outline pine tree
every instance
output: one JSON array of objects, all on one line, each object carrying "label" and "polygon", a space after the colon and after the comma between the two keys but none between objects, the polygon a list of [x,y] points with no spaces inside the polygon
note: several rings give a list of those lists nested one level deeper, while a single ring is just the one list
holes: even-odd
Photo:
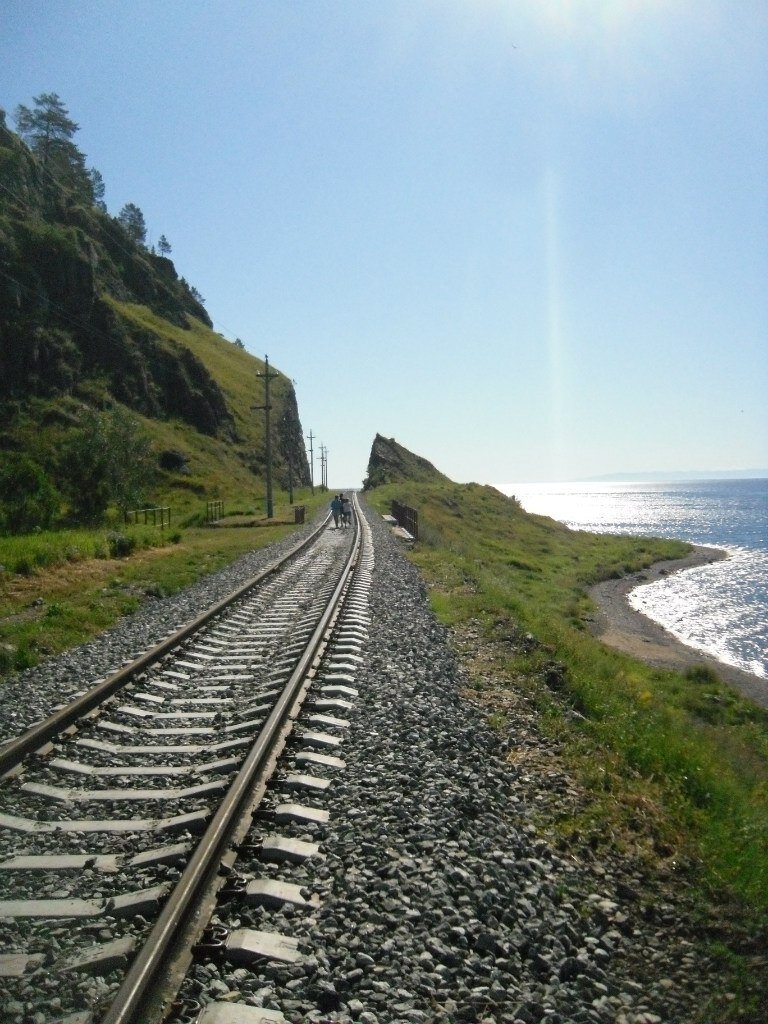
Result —
[{"label": "pine tree", "polygon": [[118,215],[117,220],[122,226],[136,245],[144,246],[147,232],[144,216],[140,208],[136,204],[130,203],[126,203],[123,207]]},{"label": "pine tree", "polygon": [[69,117],[69,113],[57,93],[44,93],[34,98],[35,108],[31,109],[21,104],[16,110],[17,131],[40,161],[43,167],[57,183],[71,189],[79,201],[95,202],[92,178],[86,168],[84,155],[72,140],[80,126]]},{"label": "pine tree", "polygon": [[80,126],[70,118],[68,112],[57,93],[44,93],[34,98],[35,110],[22,105],[18,106],[16,112],[16,123],[19,134],[40,159],[44,167],[48,165],[52,155],[66,143],[71,141]]},{"label": "pine tree", "polygon": [[172,248],[164,234],[161,234],[157,244],[157,249],[160,255],[167,256],[172,252]]},{"label": "pine tree", "polygon": [[94,168],[89,168],[88,173],[92,188],[94,205],[103,212],[106,212],[107,207],[104,201],[105,189],[103,178],[100,172]]}]

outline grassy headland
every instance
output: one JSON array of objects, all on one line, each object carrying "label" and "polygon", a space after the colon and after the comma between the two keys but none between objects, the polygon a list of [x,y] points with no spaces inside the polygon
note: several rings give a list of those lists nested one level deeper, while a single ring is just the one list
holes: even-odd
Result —
[{"label": "grassy headland", "polygon": [[[493,727],[505,729],[504,692],[522,692],[538,706],[542,730],[556,740],[571,773],[589,796],[575,817],[566,808],[554,827],[566,838],[579,836],[594,849],[619,848],[692,891],[699,899],[703,922],[716,904],[732,923],[722,940],[724,957],[758,948],[768,929],[768,714],[731,690],[707,667],[681,673],[656,669],[604,646],[586,628],[594,609],[586,592],[595,582],[643,569],[660,560],[681,557],[691,548],[682,542],[574,532],[548,518],[526,514],[514,500],[487,486],[402,481],[370,490],[367,500],[384,514],[392,498],[418,509],[420,538],[410,555],[426,579],[434,612],[460,636],[469,629],[481,637],[483,666],[471,677],[476,699],[483,701]],[[748,1011],[746,995],[732,1018]]]}]

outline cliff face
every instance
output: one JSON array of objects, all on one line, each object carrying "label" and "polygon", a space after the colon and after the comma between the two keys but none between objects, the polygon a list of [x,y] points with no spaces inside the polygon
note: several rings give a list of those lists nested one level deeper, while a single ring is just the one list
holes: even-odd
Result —
[{"label": "cliff face", "polygon": [[287,389],[282,402],[282,408],[277,423],[278,449],[282,465],[279,475],[281,486],[287,488],[289,481],[289,467],[293,485],[307,486],[310,482],[310,475],[304,437],[300,421],[294,388],[290,385]]},{"label": "cliff face", "polygon": [[8,128],[0,128],[0,400],[73,393],[86,381],[99,381],[107,393],[139,412],[152,417],[176,416],[207,433],[229,430],[231,419],[224,398],[209,372],[188,350],[136,329],[117,314],[106,298],[143,304],[171,323],[185,328],[191,316],[211,327],[209,316],[178,276],[172,262],[135,244],[118,222],[96,207],[82,204],[47,174],[29,149]]},{"label": "cliff face", "polygon": [[[261,397],[257,374],[263,364],[213,332],[211,321],[193,289],[179,276],[172,261],[139,245],[116,219],[58,182],[17,135],[6,128],[0,119],[0,448],[23,449],[30,434],[30,415],[66,422],[74,406],[122,404],[151,421],[184,425],[227,447],[222,450],[259,476],[264,464],[263,419],[251,410]],[[293,388],[283,376],[275,381],[272,412],[276,441],[273,463],[278,480],[287,482],[289,463],[295,486],[309,483],[309,471]],[[160,431],[167,444],[169,427]]]},{"label": "cliff face", "polygon": [[369,459],[366,479],[364,483],[364,491],[385,484],[403,480],[423,482],[449,482],[449,478],[440,472],[427,460],[411,452],[391,438],[387,439],[377,434],[374,440]]}]

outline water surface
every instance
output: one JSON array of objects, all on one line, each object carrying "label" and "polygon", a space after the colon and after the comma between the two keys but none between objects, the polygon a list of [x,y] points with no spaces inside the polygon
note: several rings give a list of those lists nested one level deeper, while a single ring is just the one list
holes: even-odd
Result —
[{"label": "water surface", "polygon": [[768,479],[753,480],[715,480],[673,483],[608,483],[512,484],[498,486],[505,494],[514,494],[528,512],[550,516],[577,530],[674,538],[727,550],[728,559],[677,574],[633,590],[629,603],[668,629],[683,642],[724,662],[768,679]]}]

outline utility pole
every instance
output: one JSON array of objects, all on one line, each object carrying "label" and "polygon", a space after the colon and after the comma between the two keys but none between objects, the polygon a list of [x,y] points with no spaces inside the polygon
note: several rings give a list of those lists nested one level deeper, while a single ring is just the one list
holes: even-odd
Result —
[{"label": "utility pole", "polygon": [[266,464],[267,518],[272,519],[274,514],[272,483],[272,455],[270,413],[271,408],[270,399],[270,381],[280,375],[276,372],[270,373],[268,358],[265,354],[265,373],[257,373],[256,376],[263,378],[265,390],[265,405],[251,407],[255,410],[265,410],[265,430]]},{"label": "utility pole", "polygon": [[311,491],[314,496],[314,463],[313,444],[314,436],[311,430],[308,436],[309,443],[310,461]]},{"label": "utility pole", "polygon": [[322,445],[320,447],[321,471],[321,489],[327,491],[327,454],[328,450],[326,446]]}]

